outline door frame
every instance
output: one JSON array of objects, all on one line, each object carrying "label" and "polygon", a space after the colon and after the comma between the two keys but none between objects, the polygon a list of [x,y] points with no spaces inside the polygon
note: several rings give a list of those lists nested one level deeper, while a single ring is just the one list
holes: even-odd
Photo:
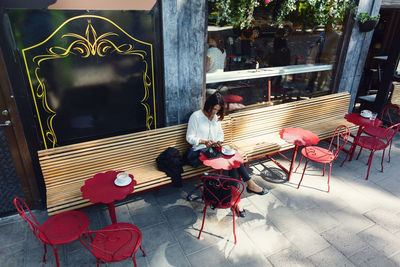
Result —
[{"label": "door frame", "polygon": [[[42,208],[42,203],[30,153],[20,117],[7,70],[2,51],[0,49],[0,111],[1,123],[7,120],[11,120],[11,125],[3,127],[7,139],[11,154],[22,190],[26,201],[29,206],[33,208]],[[8,115],[2,115],[1,112],[5,109],[9,110]]]}]

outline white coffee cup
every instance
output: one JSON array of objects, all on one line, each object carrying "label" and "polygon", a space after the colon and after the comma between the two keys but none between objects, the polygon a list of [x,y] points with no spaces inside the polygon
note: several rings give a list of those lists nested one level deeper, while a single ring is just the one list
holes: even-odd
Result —
[{"label": "white coffee cup", "polygon": [[128,174],[129,173],[123,172],[119,173],[117,175],[117,180],[121,182],[124,182],[130,178]]}]

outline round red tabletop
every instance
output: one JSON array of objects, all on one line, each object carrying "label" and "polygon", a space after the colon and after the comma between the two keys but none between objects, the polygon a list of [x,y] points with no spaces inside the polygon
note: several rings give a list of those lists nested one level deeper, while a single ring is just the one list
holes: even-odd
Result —
[{"label": "round red tabletop", "polygon": [[118,173],[123,171],[106,171],[108,172],[95,174],[94,177],[89,179],[85,181],[85,185],[81,187],[82,197],[88,199],[93,203],[110,203],[116,200],[121,200],[125,198],[129,193],[133,192],[136,182],[133,178],[133,175],[129,174],[132,179],[132,181],[129,185],[125,186],[118,186],[114,184],[114,180],[115,180]]},{"label": "round red tabletop", "polygon": [[244,98],[238,95],[228,94],[223,96],[224,102],[228,103],[232,103],[241,102],[243,99]]},{"label": "round red tabletop", "polygon": [[300,128],[285,128],[287,129],[282,129],[279,136],[287,142],[293,144],[297,146],[306,146],[317,145],[320,140],[317,135],[312,132],[311,131]]},{"label": "round red tabletop", "polygon": [[363,117],[358,113],[349,113],[345,115],[345,119],[349,122],[350,122],[359,126],[366,127],[378,127],[382,125],[382,121],[377,118],[374,120],[370,120],[369,118],[365,118]]},{"label": "round red tabletop", "polygon": [[203,163],[206,166],[208,166],[216,170],[230,170],[233,168],[237,168],[244,162],[243,159],[242,155],[237,151],[236,152],[233,156],[227,156],[223,155],[222,157],[218,157],[210,159],[209,159],[202,153],[200,153],[200,157],[199,158]]}]

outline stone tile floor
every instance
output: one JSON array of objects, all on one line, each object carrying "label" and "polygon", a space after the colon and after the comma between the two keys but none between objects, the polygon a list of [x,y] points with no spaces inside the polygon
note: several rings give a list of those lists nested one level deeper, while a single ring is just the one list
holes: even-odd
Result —
[{"label": "stone tile floor", "polygon": [[[380,152],[375,155],[369,179],[365,180],[368,153],[364,152],[358,161],[346,162],[343,167],[338,167],[346,154],[342,152],[332,168],[331,192],[327,193],[326,177],[322,177],[322,164],[309,164],[301,187],[298,191],[296,187],[301,175],[303,164],[289,182],[284,182],[284,173],[269,161],[256,161],[249,164],[249,171],[258,183],[270,189],[270,194],[263,196],[245,193],[242,202],[247,211],[247,218],[237,218],[237,244],[233,245],[232,222],[232,213],[228,210],[208,210],[204,229],[200,241],[197,237],[201,224],[203,204],[199,201],[186,202],[187,193],[193,190],[196,180],[186,181],[182,189],[168,187],[161,189],[159,193],[154,191],[138,195],[117,203],[117,218],[119,222],[129,222],[138,226],[143,234],[143,248],[147,254],[145,258],[138,250],[137,257],[138,266],[341,266],[400,266],[400,158],[400,137],[393,142],[391,163],[384,162],[384,173],[380,172]],[[54,255],[50,249],[47,254],[47,264],[42,263],[43,246],[36,240],[28,227],[18,215],[0,218],[0,266],[55,266]],[[61,266],[95,266],[95,260],[78,241],[58,248]],[[82,210],[89,216],[91,229],[100,229],[111,223],[105,206],[100,205]],[[133,266],[132,261],[128,260],[123,262],[106,264],[110,266]],[[44,211],[34,211],[41,223],[48,217]]]}]

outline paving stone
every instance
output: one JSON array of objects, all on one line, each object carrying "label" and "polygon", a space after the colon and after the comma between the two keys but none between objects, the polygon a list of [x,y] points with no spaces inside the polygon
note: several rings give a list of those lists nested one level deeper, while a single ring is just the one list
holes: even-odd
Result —
[{"label": "paving stone", "polygon": [[30,229],[28,223],[22,221],[22,217],[20,222],[10,222],[5,224],[1,224],[0,227],[0,248],[2,248],[14,245],[23,242],[26,238],[28,233],[29,234],[33,235],[33,233]]},{"label": "paving stone", "polygon": [[284,233],[285,237],[293,244],[307,257],[330,246],[330,244],[318,234],[309,227],[301,226],[295,230]]},{"label": "paving stone", "polygon": [[342,254],[333,247],[331,246],[309,257],[309,258],[315,266],[336,266],[349,267],[356,266],[351,262]]},{"label": "paving stone", "polygon": [[218,247],[213,246],[192,254],[188,255],[187,257],[191,265],[191,266],[195,267],[212,266],[218,266],[222,267],[226,266],[230,266],[229,262],[226,258],[223,252],[219,251]]},{"label": "paving stone", "polygon": [[174,235],[173,236],[172,231],[167,223],[161,223],[157,225],[152,225],[152,226],[141,229],[142,235],[142,247],[145,251],[146,253],[150,253],[151,251],[156,250],[160,247],[165,245],[166,243],[169,247],[169,245],[176,244],[177,242]]},{"label": "paving stone", "polygon": [[1,266],[11,266],[9,267],[16,266],[24,266],[25,261],[25,257],[24,253],[25,247],[23,242],[19,242],[21,243],[14,243],[13,245],[5,247],[1,247],[0,250],[0,260]]},{"label": "paving stone", "polygon": [[251,229],[243,229],[258,249],[260,249],[263,254],[267,257],[289,247],[290,247],[290,243],[284,235],[275,228],[271,226],[267,225],[259,226]]},{"label": "paving stone", "polygon": [[397,214],[390,210],[389,210],[382,208],[378,208],[364,214],[367,217],[391,233],[395,233],[400,231],[400,214]]},{"label": "paving stone", "polygon": [[391,257],[396,254],[400,252],[400,239],[389,232],[380,226],[379,225],[375,225],[357,234],[358,236],[371,246],[381,252],[388,257]]},{"label": "paving stone", "polygon": [[365,229],[374,225],[374,222],[369,219],[356,211],[355,211],[350,208],[346,208],[346,209],[333,212],[328,212],[329,214],[337,220],[341,222],[341,226],[351,233],[357,233]]},{"label": "paving stone", "polygon": [[308,225],[317,233],[321,233],[327,230],[331,229],[339,224],[338,220],[331,216],[326,212],[322,210],[318,207],[319,208],[315,207],[314,208],[306,209],[296,212],[296,214],[302,221]]},{"label": "paving stone", "polygon": [[166,218],[162,212],[158,205],[153,205],[147,204],[149,205],[144,205],[138,208],[134,208],[133,210],[129,209],[130,214],[134,225],[135,225],[140,229],[144,227],[146,227],[166,222]]},{"label": "paving stone", "polygon": [[353,262],[355,265],[360,266],[366,266],[375,267],[379,266],[392,267],[399,266],[396,263],[380,253],[380,252],[373,248],[369,246],[367,246],[361,250],[350,257],[349,256],[349,260]]},{"label": "paving stone", "polygon": [[269,257],[268,258],[273,265],[274,266],[282,266],[287,267],[291,266],[295,267],[299,266],[308,267],[314,266],[312,262],[307,258],[305,256],[303,253],[295,248],[291,247],[291,248],[286,249],[279,252]]},{"label": "paving stone", "polygon": [[233,266],[258,266],[263,267],[272,266],[271,264],[258,248],[254,246],[254,245],[245,233],[244,231],[239,228],[236,229],[237,238],[237,242],[238,243],[234,244],[234,238],[232,232],[229,238],[229,240],[225,240],[217,244],[218,249],[223,252],[225,256],[228,260]]},{"label": "paving stone", "polygon": [[191,208],[191,204],[190,202],[186,200],[187,194],[184,192],[176,188],[171,186],[172,187],[167,187],[160,189],[160,193],[155,196],[156,200],[158,204],[161,208],[164,211],[177,206],[186,206],[190,208]]},{"label": "paving stone", "polygon": [[366,243],[351,231],[342,226],[341,226],[328,230],[321,234],[328,242],[347,257],[348,257],[358,252],[363,250],[365,248],[369,245]]},{"label": "paving stone", "polygon": [[272,223],[280,232],[284,233],[292,231],[294,231],[299,228],[304,227],[305,227],[309,228],[306,223],[301,220],[295,213],[299,211],[296,209],[283,206],[279,206],[275,208],[270,210],[267,215],[267,221]]},{"label": "paving stone", "polygon": [[397,266],[400,266],[400,253],[398,253],[396,254],[390,258],[391,260],[397,264]]},{"label": "paving stone", "polygon": [[190,265],[180,246],[178,244],[170,246],[167,245],[169,244],[164,244],[161,246],[156,250],[146,256],[147,261],[149,265],[149,266],[154,267],[165,266],[165,267],[169,266],[184,267],[188,266],[189,267]]},{"label": "paving stone", "polygon": [[163,212],[163,213],[172,229],[176,229],[181,228],[188,225],[193,225],[197,220],[197,216],[193,209],[187,206],[175,206],[171,208]]},{"label": "paving stone", "polygon": [[125,205],[119,205],[115,207],[116,216],[117,222],[134,223],[127,205],[123,204]]}]

